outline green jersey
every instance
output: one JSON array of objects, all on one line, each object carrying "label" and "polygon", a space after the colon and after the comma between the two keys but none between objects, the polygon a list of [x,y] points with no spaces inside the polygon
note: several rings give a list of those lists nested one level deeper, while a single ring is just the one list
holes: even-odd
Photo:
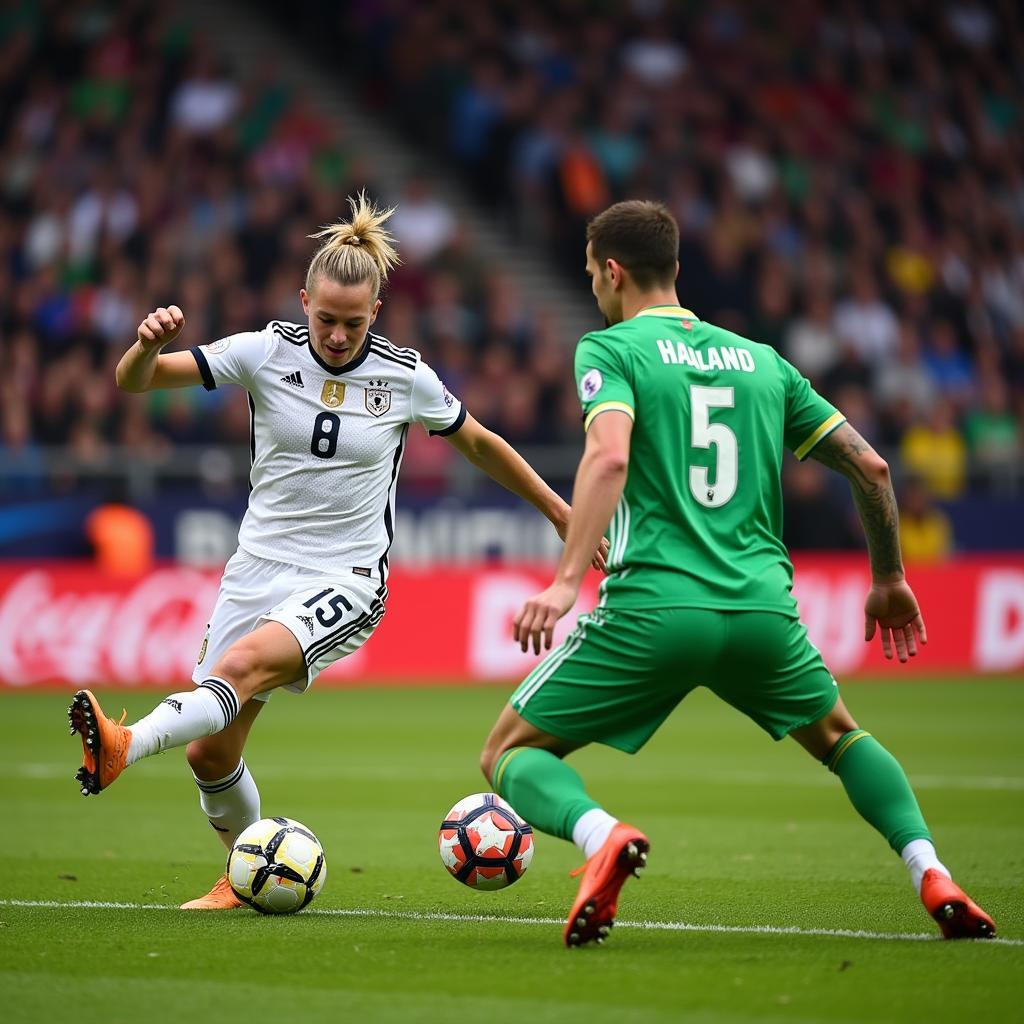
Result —
[{"label": "green jersey", "polygon": [[773,611],[796,616],[796,605],[791,596],[792,566],[781,538],[783,509],[780,477],[784,445],[802,460],[820,440],[843,422],[844,417],[814,391],[807,380],[773,349],[705,323],[680,306],[660,306],[643,310],[635,318],[584,336],[576,349],[575,373],[587,429],[604,410],[623,410],[634,420],[627,482],[609,528],[609,574],[602,585],[602,603],[617,608],[697,607],[714,609]]}]

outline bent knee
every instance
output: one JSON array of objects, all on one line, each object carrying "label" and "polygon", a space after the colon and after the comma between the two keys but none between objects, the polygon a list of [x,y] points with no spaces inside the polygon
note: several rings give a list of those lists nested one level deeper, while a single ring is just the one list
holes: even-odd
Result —
[{"label": "bent knee", "polygon": [[244,685],[257,677],[261,670],[261,660],[258,650],[253,646],[244,642],[240,642],[234,645],[222,655],[215,667],[214,673],[225,678],[234,685]]},{"label": "bent knee", "polygon": [[500,760],[507,751],[523,744],[514,736],[492,734],[485,743],[480,755],[480,769],[490,785],[494,785],[494,777]]},{"label": "bent knee", "polygon": [[195,775],[202,780],[210,781],[223,778],[229,774],[237,767],[238,759],[233,750],[225,749],[223,745],[217,742],[218,735],[207,737],[191,741],[186,748],[186,758],[190,767]]},{"label": "bent knee", "polygon": [[503,751],[498,744],[493,744],[489,739],[481,751],[480,758],[480,768],[482,773],[489,784],[492,784],[493,776],[497,761]]}]

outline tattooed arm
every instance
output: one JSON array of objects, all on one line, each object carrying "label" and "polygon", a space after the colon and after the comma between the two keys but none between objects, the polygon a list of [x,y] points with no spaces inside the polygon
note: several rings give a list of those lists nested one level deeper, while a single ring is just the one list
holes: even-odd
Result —
[{"label": "tattooed arm", "polygon": [[820,441],[810,452],[811,457],[845,476],[849,481],[868,545],[873,581],[865,606],[865,640],[870,641],[880,626],[882,647],[886,658],[892,659],[894,645],[900,662],[917,653],[916,640],[927,643],[925,628],[915,596],[905,580],[900,550],[898,511],[887,464],[851,425],[844,423]]},{"label": "tattooed arm", "polygon": [[887,464],[849,423],[844,423],[814,446],[809,456],[838,472],[849,480],[858,512],[867,540],[873,577],[878,582],[893,582],[904,578],[899,542],[898,513]]}]

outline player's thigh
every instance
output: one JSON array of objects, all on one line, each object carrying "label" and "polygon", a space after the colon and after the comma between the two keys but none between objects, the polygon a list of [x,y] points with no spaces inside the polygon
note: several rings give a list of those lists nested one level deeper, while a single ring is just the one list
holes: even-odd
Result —
[{"label": "player's thigh", "polygon": [[[532,726],[545,733],[578,744],[600,742],[632,754],[641,748],[679,702],[699,682],[703,651],[694,649],[700,634],[696,630],[689,638],[679,635],[679,609],[644,612],[597,609],[589,615],[581,616],[575,630],[520,685],[510,699],[510,707]],[[690,648],[691,662],[681,665],[677,651]]]},{"label": "player's thigh", "polygon": [[818,651],[809,641],[805,627],[798,619],[780,614],[750,611],[720,613],[729,633],[719,663],[707,684],[717,695],[748,716],[777,740],[829,715],[838,700],[837,685]]},{"label": "player's thigh", "polygon": [[246,637],[260,624],[261,617],[302,584],[295,581],[291,568],[255,557],[239,549],[228,562],[222,576],[215,605],[211,613],[192,676],[194,682],[199,683],[212,674],[214,667],[233,646]]},{"label": "player's thigh", "polygon": [[305,677],[305,664],[301,646],[291,631],[277,621],[264,621],[253,630],[233,643],[213,665],[211,675],[227,680],[235,690],[241,702],[259,698],[275,689]]},{"label": "player's thigh", "polygon": [[355,652],[368,640],[384,615],[383,589],[360,577],[323,578],[313,582],[305,580],[302,587],[261,616],[264,624],[259,629],[274,627],[285,630],[291,635],[300,653],[299,659],[291,664],[292,676],[275,683],[295,692],[303,692],[311,686],[318,674],[335,662]]}]

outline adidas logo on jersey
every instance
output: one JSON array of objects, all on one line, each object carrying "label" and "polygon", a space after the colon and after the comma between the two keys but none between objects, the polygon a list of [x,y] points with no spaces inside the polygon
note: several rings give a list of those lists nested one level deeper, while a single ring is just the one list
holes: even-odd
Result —
[{"label": "adidas logo on jersey", "polygon": [[302,380],[300,371],[295,371],[279,379],[285,383],[297,388],[304,388],[304,384]]}]

